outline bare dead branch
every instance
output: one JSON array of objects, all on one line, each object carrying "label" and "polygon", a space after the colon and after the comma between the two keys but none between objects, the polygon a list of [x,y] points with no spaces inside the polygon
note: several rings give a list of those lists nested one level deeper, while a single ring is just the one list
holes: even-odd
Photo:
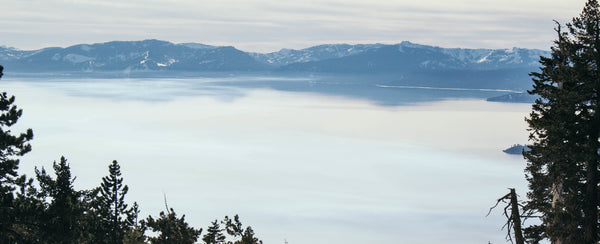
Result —
[{"label": "bare dead branch", "polygon": [[492,210],[498,206],[500,202],[505,202],[502,200],[504,200],[510,197],[510,193],[498,199],[495,205],[490,208],[486,216],[486,218],[490,214]]}]

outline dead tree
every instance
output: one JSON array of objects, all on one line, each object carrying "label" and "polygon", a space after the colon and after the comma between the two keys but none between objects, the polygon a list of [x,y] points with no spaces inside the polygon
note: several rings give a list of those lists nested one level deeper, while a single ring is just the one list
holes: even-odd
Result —
[{"label": "dead tree", "polygon": [[[523,236],[522,229],[521,216],[519,212],[519,207],[522,207],[518,201],[516,192],[514,188],[509,188],[510,192],[497,200],[496,204],[491,208],[486,216],[490,214],[493,209],[498,206],[501,202],[506,203],[503,214],[507,219],[507,221],[501,229],[507,228],[507,234],[506,239],[513,243],[516,242],[516,244],[524,244],[525,242]],[[511,228],[514,233],[514,242],[512,237]]]}]

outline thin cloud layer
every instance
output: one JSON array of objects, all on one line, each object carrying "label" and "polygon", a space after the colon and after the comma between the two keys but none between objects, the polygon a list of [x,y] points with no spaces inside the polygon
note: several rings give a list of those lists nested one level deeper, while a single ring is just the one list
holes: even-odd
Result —
[{"label": "thin cloud layer", "polygon": [[177,42],[195,42],[217,45],[231,45],[246,51],[270,52],[283,48],[302,48],[317,44],[330,43],[396,43],[405,40],[419,43],[446,47],[497,48],[521,47],[547,49],[554,37],[552,20],[566,21],[579,13],[584,4],[584,0],[557,1],[527,0],[482,1],[468,0],[444,1],[439,0],[417,1],[378,1],[335,0],[313,1],[241,0],[205,0],[201,1],[175,0],[170,1],[144,0],[117,1],[113,0],[34,0],[8,1],[2,0],[2,13],[0,17],[1,45],[25,49],[35,49],[50,46],[66,46],[81,43],[92,43],[116,40],[137,40],[153,38]]}]

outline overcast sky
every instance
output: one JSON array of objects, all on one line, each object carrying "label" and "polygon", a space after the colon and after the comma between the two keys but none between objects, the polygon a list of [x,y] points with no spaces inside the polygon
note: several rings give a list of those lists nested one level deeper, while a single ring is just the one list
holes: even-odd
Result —
[{"label": "overcast sky", "polygon": [[118,40],[160,39],[177,43],[194,42],[215,45],[229,45],[245,51],[268,52],[286,48],[298,49],[324,43],[398,43],[405,40],[417,43],[446,47],[485,48],[503,48],[518,47],[548,49],[554,37],[552,20],[567,21],[581,12],[586,0],[368,0],[132,0],[0,0],[0,45],[22,49],[35,49],[52,46],[66,46],[83,43],[94,43]]}]

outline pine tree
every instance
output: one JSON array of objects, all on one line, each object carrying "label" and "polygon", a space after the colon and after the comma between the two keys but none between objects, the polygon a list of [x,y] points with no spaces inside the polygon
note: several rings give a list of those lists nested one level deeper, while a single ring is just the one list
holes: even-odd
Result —
[{"label": "pine tree", "polygon": [[75,179],[71,175],[70,166],[65,158],[61,156],[60,163],[53,162],[53,166],[56,178],[54,179],[46,173],[43,167],[41,171],[36,168],[36,177],[40,186],[41,194],[45,197],[49,197],[52,199],[45,213],[45,217],[42,223],[43,229],[42,233],[44,233],[43,239],[47,240],[54,243],[73,243],[77,241],[81,232],[79,228],[83,214],[83,210],[79,201],[81,195],[78,191],[74,190],[73,183]]},{"label": "pine tree", "polygon": [[207,233],[203,236],[202,240],[207,244],[220,244],[225,243],[226,238],[223,234],[219,224],[217,220],[213,221],[211,226],[207,228]]},{"label": "pine tree", "polygon": [[[22,156],[31,150],[31,146],[28,142],[33,138],[33,133],[31,129],[14,136],[9,128],[15,124],[22,115],[22,110],[13,104],[15,100],[14,96],[8,96],[5,91],[0,94],[0,217],[0,241],[4,243],[17,241],[27,239],[22,230],[28,223],[23,221],[24,216],[19,216],[18,213],[26,210],[17,208],[28,202],[15,199],[15,187],[19,184],[23,187],[28,184],[31,185],[31,181],[27,180],[25,176],[19,177],[17,171],[19,163],[18,156]],[[0,65],[0,79],[4,68]]]},{"label": "pine tree", "polygon": [[[10,127],[17,123],[22,114],[22,110],[13,105],[15,98],[14,96],[9,97],[6,92],[0,93],[0,185],[0,193],[5,193],[13,190],[14,188],[10,186],[18,175],[17,172],[19,161],[15,156],[22,156],[32,150],[29,142],[33,137],[33,133],[31,129],[29,129],[24,133],[22,133],[17,136],[11,134],[11,130],[7,127]],[[2,73],[3,67],[0,65],[0,78]]]},{"label": "pine tree", "polygon": [[134,203],[131,209],[131,213],[135,218],[133,222],[133,226],[125,233],[124,240],[124,244],[143,244],[147,243],[146,241],[147,237],[145,236],[145,232],[146,228],[143,223],[138,222],[137,216],[138,218],[140,211],[137,202],[134,202]]},{"label": "pine tree", "polygon": [[262,241],[255,237],[253,229],[249,225],[244,231],[244,229],[238,215],[235,215],[233,219],[230,219],[227,215],[222,222],[228,235],[232,237],[235,241],[227,241],[227,244],[262,244]]},{"label": "pine tree", "polygon": [[12,206],[12,213],[13,219],[12,228],[19,237],[8,242],[6,238],[10,239],[10,236],[0,236],[0,243],[12,243],[16,242],[23,243],[38,243],[42,242],[44,233],[43,222],[45,210],[47,209],[47,204],[42,197],[41,199],[38,189],[35,188],[33,184],[33,179],[28,178],[24,175],[17,178],[15,184],[17,189],[14,193],[15,197]]},{"label": "pine tree", "polygon": [[79,238],[75,243],[107,243],[106,234],[107,231],[103,228],[102,224],[102,215],[99,213],[103,212],[99,209],[99,194],[100,190],[99,186],[89,190],[83,190],[79,191],[80,197],[80,202],[79,200],[80,207],[83,211],[82,215],[81,220],[78,227],[81,231],[81,234]]},{"label": "pine tree", "polygon": [[580,16],[576,17],[569,26],[569,31],[575,41],[576,49],[574,61],[574,70],[578,73],[579,81],[579,96],[581,99],[578,104],[581,107],[578,115],[581,117],[581,132],[582,140],[580,146],[580,150],[582,155],[582,159],[585,163],[585,195],[583,208],[584,220],[583,224],[584,238],[584,243],[598,243],[598,208],[599,204],[598,193],[598,169],[600,158],[600,52],[600,7],[597,0],[589,0],[583,10]]},{"label": "pine tree", "polygon": [[236,214],[233,219],[231,219],[227,216],[225,216],[223,221],[220,222],[225,226],[225,230],[227,234],[235,238],[243,235],[244,228],[243,230],[242,224],[239,219],[239,216]]},{"label": "pine tree", "polygon": [[241,240],[234,242],[234,244],[262,244],[263,242],[256,237],[253,230],[249,225],[244,232],[241,237]]},{"label": "pine tree", "polygon": [[540,95],[533,106],[528,122],[531,131],[530,138],[534,143],[529,146],[532,150],[524,154],[528,161],[527,169],[530,191],[528,195],[531,200],[528,205],[528,209],[534,209],[543,215],[542,224],[547,237],[555,243],[562,243],[566,241],[579,242],[582,235],[579,224],[581,220],[578,213],[582,202],[578,192],[581,187],[579,182],[582,169],[576,154],[578,130],[576,126],[575,99],[573,92],[575,88],[575,75],[571,66],[570,44],[559,26],[557,30],[559,36],[550,58],[541,58],[541,73],[533,73],[534,79],[534,88],[530,93]]},{"label": "pine tree", "polygon": [[532,112],[527,120],[530,128],[531,150],[524,154],[528,162],[526,171],[530,189],[527,210],[542,214],[541,225],[526,228],[526,234],[531,243],[547,238],[553,243],[598,243],[598,172],[600,121],[598,112],[600,71],[598,67],[600,63],[600,46],[599,29],[600,17],[597,0],[589,0],[580,16],[567,24],[568,32],[563,32],[560,23],[557,29],[558,39],[552,49],[552,56],[548,58],[541,57],[542,67],[540,73],[532,73],[535,88],[529,93],[541,96],[532,107]]},{"label": "pine tree", "polygon": [[168,209],[166,215],[162,210],[160,213],[160,217],[156,220],[149,215],[143,225],[149,227],[151,231],[159,232],[159,235],[155,237],[149,237],[149,241],[152,243],[164,243],[166,244],[171,243],[192,244],[196,242],[202,231],[202,229],[196,229],[190,226],[185,221],[185,215],[178,219],[174,210],[172,208]]},{"label": "pine tree", "polygon": [[124,238],[124,234],[130,230],[134,226],[137,213],[130,208],[128,208],[128,204],[125,203],[124,199],[128,191],[128,186],[123,184],[123,179],[121,176],[120,167],[117,161],[115,159],[109,166],[109,175],[102,178],[102,181],[100,189],[100,195],[98,196],[97,211],[100,216],[100,222],[101,232],[96,235],[106,235],[100,239],[108,240],[107,243],[123,243]]}]

